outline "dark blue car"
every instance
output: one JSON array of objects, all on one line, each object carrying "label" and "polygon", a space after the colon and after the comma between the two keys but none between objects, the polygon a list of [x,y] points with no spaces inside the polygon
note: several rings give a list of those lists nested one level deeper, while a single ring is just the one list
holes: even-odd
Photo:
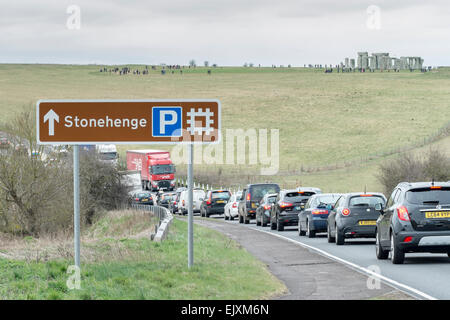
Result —
[{"label": "dark blue car", "polygon": [[327,231],[327,220],[331,207],[337,200],[341,195],[336,193],[330,193],[328,194],[316,194],[311,197],[306,204],[304,209],[298,214],[298,232],[300,236],[308,235],[309,239],[315,237],[316,233],[325,232]]}]

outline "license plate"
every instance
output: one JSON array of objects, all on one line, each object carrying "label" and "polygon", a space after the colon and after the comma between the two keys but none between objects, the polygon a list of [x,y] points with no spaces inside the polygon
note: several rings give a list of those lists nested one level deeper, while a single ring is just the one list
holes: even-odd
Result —
[{"label": "license plate", "polygon": [[253,208],[257,208],[257,204],[256,203],[252,203],[251,206]]},{"label": "license plate", "polygon": [[142,202],[147,202],[149,200],[147,199],[142,199]]},{"label": "license plate", "polygon": [[225,203],[225,201],[221,200],[217,201],[215,202],[217,203]]},{"label": "license plate", "polygon": [[425,217],[428,218],[432,219],[435,218],[450,218],[450,211],[437,211],[433,212],[425,212]]},{"label": "license plate", "polygon": [[359,223],[357,224],[362,225],[376,225],[376,221],[374,220],[368,220],[364,221],[359,221]]}]

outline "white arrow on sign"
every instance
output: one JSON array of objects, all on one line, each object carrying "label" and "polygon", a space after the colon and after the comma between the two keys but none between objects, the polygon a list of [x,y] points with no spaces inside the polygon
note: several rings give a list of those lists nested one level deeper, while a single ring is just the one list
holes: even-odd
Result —
[{"label": "white arrow on sign", "polygon": [[54,136],[54,123],[55,121],[59,123],[59,117],[51,108],[49,112],[45,114],[44,119],[44,123],[48,121],[49,123],[48,128],[49,126],[49,136]]}]

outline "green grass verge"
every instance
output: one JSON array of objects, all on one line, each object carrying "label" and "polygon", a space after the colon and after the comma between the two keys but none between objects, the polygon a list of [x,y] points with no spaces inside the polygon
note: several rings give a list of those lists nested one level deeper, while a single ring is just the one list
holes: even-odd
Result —
[{"label": "green grass verge", "polygon": [[264,299],[283,292],[285,288],[283,284],[269,273],[265,266],[236,243],[217,231],[195,226],[195,265],[191,270],[187,270],[187,222],[175,220],[171,228],[169,239],[162,243],[151,242],[147,239],[124,239],[106,238],[95,243],[89,243],[90,250],[97,246],[99,250],[118,241],[124,246],[129,255],[113,257],[108,261],[96,262],[82,262],[82,278],[80,290],[69,290],[66,285],[67,277],[66,270],[71,261],[62,259],[40,263],[0,259],[0,298],[5,299]]}]

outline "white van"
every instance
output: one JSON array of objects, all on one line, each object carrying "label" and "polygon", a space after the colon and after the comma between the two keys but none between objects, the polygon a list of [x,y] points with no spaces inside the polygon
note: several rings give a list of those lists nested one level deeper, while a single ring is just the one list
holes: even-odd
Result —
[{"label": "white van", "polygon": [[[206,195],[205,191],[201,189],[194,189],[193,192],[193,212],[195,213],[199,213],[200,211],[201,205]],[[179,213],[184,214],[182,215],[187,214],[188,190],[183,190],[180,195],[180,199],[178,207]]]}]

